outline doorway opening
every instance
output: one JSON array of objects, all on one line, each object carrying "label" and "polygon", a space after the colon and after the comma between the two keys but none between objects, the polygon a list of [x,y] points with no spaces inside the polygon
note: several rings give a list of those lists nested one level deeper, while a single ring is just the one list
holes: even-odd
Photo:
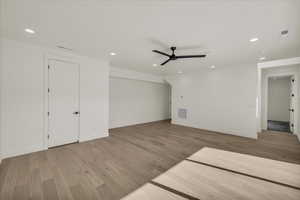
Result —
[{"label": "doorway opening", "polygon": [[171,121],[172,121],[172,85],[168,83],[167,86],[168,84],[169,98],[168,100],[169,104],[169,113],[168,111],[169,115],[168,119]]},{"label": "doorway opening", "polygon": [[295,91],[294,93],[293,80],[296,78],[293,76],[272,76],[268,78],[268,89],[267,87],[268,93],[267,126],[267,130],[273,131],[277,131],[289,133],[293,133],[294,119],[294,101],[293,99]]},{"label": "doorway opening", "polygon": [[258,120],[257,122],[258,132],[273,133],[290,133],[299,137],[300,125],[300,119],[298,116],[300,105],[298,87],[300,90],[300,82],[298,81],[300,76],[300,60],[288,59],[287,60],[271,61],[258,64],[258,87],[257,110],[256,116]]}]

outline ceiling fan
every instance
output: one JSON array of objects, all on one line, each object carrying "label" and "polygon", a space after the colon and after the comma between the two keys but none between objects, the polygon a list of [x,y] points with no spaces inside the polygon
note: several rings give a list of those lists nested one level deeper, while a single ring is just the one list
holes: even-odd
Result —
[{"label": "ceiling fan", "polygon": [[176,56],[174,52],[175,52],[176,48],[177,47],[172,47],[170,48],[172,52],[172,54],[170,55],[168,54],[157,50],[153,50],[153,52],[163,55],[168,57],[168,59],[160,65],[164,65],[170,61],[176,60],[178,59],[193,58],[202,58],[207,56],[205,54],[201,55],[188,55]]}]

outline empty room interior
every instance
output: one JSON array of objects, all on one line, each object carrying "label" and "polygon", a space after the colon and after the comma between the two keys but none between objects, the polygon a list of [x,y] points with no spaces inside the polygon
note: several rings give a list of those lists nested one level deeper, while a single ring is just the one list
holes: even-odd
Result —
[{"label": "empty room interior", "polygon": [[136,0],[0,0],[0,200],[226,200],[300,200],[300,0]]}]

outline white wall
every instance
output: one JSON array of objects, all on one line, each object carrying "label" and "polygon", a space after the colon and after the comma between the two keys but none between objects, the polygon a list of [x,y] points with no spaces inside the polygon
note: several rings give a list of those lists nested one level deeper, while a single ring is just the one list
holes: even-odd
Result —
[{"label": "white wall", "polygon": [[109,68],[108,63],[83,57],[65,53],[54,50],[3,39],[2,41],[3,49],[2,55],[1,88],[1,139],[2,153],[3,157],[8,157],[41,150],[45,149],[47,146],[45,130],[46,125],[44,118],[46,113],[45,82],[45,76],[46,60],[47,56],[56,57],[74,61],[80,64],[80,107],[81,111],[80,128],[80,141],[103,137],[108,135],[108,88]]},{"label": "white wall", "polygon": [[3,20],[1,19],[4,19],[4,11],[3,6],[4,8],[4,2],[0,0],[0,163],[1,165],[2,157],[2,138],[1,129],[2,131],[1,124],[1,106],[2,96],[1,98],[2,92],[1,84],[2,82],[2,78],[1,73],[2,75],[3,58],[3,47],[1,37],[2,32],[3,28]]},{"label": "white wall", "polygon": [[[253,138],[257,138],[256,130],[256,107],[257,85],[257,71],[256,64],[246,64],[246,65],[218,67],[214,70],[205,69],[197,73],[191,74],[185,74],[178,76],[167,77],[167,81],[172,85],[172,123],[184,125],[202,129],[204,129]],[[178,118],[177,113],[178,108],[188,108],[187,120]]]},{"label": "white wall", "polygon": [[[0,38],[0,164],[1,164],[2,158],[2,132],[1,134],[2,129],[2,125],[1,123],[2,119],[1,110],[2,94],[2,86],[1,88],[2,82],[2,76],[1,74],[3,74],[2,70],[3,62],[3,50],[2,41]],[[0,5],[1,7],[1,3],[0,1]]]},{"label": "white wall", "polygon": [[124,78],[114,77],[111,74],[109,90],[110,95],[109,96],[110,108],[109,127],[113,128],[136,124],[167,119],[171,118],[170,117],[169,104],[170,93],[169,86],[165,83],[158,83]]},{"label": "white wall", "polygon": [[110,76],[113,77],[124,78],[128,79],[145,81],[157,83],[165,83],[165,77],[161,75],[157,75],[146,73],[134,71],[135,70],[122,69],[114,67],[110,67]]},{"label": "white wall", "polygon": [[291,87],[290,82],[291,77],[278,77],[276,78],[272,77],[274,78],[269,78],[268,83],[268,120],[281,121],[285,122],[289,122],[290,118],[289,114],[290,114],[289,110],[290,106],[290,93]]},{"label": "white wall", "polygon": [[297,110],[298,108],[297,114],[298,112],[297,121],[298,119],[298,123],[297,134],[296,132],[299,142],[300,140],[300,114],[299,116],[300,112],[300,65],[298,65],[298,84],[297,82],[298,89],[297,93],[298,93],[297,100],[296,102],[298,107]]}]

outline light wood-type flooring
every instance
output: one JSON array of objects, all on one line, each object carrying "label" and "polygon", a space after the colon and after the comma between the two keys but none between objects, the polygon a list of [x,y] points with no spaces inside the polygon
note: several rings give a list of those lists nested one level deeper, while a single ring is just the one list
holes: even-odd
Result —
[{"label": "light wood-type flooring", "polygon": [[170,200],[182,199],[197,200],[283,200],[300,200],[300,165],[244,154],[216,149],[214,148],[205,147],[194,154],[140,188],[121,199],[124,200],[155,200],[159,199]]},{"label": "light wood-type flooring", "polygon": [[[44,151],[16,157],[3,160],[0,166],[0,200],[7,200],[15,199],[19,200],[47,199],[51,200],[62,199],[78,200],[101,199],[119,199],[148,182],[204,147],[209,147],[262,157],[292,163],[300,164],[300,145],[295,135],[272,132],[259,133],[257,140],[212,132],[170,124],[168,121],[157,122],[132,126],[110,130],[110,137],[77,144],[73,144],[51,149]],[[153,186],[149,185],[146,189],[153,190]],[[173,198],[173,193],[168,194]]]}]

